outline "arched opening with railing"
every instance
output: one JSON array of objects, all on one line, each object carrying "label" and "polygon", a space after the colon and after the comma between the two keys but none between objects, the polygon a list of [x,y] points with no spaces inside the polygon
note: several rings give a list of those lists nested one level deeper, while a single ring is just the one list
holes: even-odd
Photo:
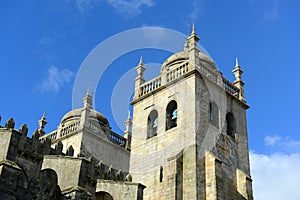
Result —
[{"label": "arched opening with railing", "polygon": [[177,102],[174,100],[172,100],[172,102],[171,100],[167,106],[166,111],[166,130],[168,130],[177,126],[177,117],[178,119],[177,110]]},{"label": "arched opening with railing", "polygon": [[157,135],[158,119],[158,114],[157,110],[153,109],[155,110],[152,110],[148,116],[147,123],[147,139]]}]

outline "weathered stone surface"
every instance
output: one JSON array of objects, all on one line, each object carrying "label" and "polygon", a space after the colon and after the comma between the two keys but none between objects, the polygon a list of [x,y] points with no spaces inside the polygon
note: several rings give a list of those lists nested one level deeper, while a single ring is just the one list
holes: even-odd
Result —
[{"label": "weathered stone surface", "polygon": [[[145,185],[144,199],[252,199],[252,193],[251,182],[244,177],[240,181],[235,170],[241,170],[250,180],[249,158],[246,119],[246,111],[248,107],[245,103],[243,83],[241,81],[241,70],[236,65],[236,84],[232,84],[223,77],[212,60],[197,49],[196,44],[199,38],[194,32],[187,40],[184,51],[172,55],[163,63],[160,74],[149,82],[144,82],[143,73],[139,73],[135,85],[135,94],[132,102],[133,108],[133,123],[130,166],[130,173],[132,173],[134,182],[139,182]],[[177,125],[169,130],[168,124],[169,120],[168,111],[169,102],[175,100],[177,104]],[[154,120],[151,114],[155,111],[158,123],[155,129],[156,133],[149,138],[149,122]],[[141,63],[137,68],[141,69]]]},{"label": "weathered stone surface", "polygon": [[143,198],[143,190],[145,186],[141,184],[128,182],[122,182],[106,180],[99,180],[101,179],[97,180],[96,193],[96,199],[101,199],[101,196],[103,199],[107,198],[107,199],[111,198],[115,200],[120,200],[131,199],[142,200]]},{"label": "weathered stone surface", "polygon": [[6,122],[5,127],[6,128],[14,129],[15,123],[14,119],[12,118],[11,118]]},{"label": "weathered stone surface", "polygon": [[14,130],[15,123],[12,118],[8,120],[4,127],[0,126],[0,199],[10,200],[21,199],[50,199],[54,200],[63,199],[129,200],[154,199],[166,200],[219,199],[253,199],[252,190],[252,182],[250,174],[246,114],[247,105],[244,95],[244,84],[241,79],[242,71],[237,61],[234,71],[236,80],[232,83],[225,79],[212,60],[196,48],[199,38],[194,30],[188,38],[183,51],[170,56],[162,65],[160,74],[147,83],[143,76],[145,69],[141,59],[136,69],[138,74],[135,80],[135,89],[132,103],[133,107],[133,123],[129,114],[125,123],[126,127],[123,137],[113,132],[106,117],[92,108],[92,97],[89,90],[83,100],[84,107],[69,111],[62,119],[57,129],[45,135],[44,127],[47,123],[45,113],[39,123],[40,128],[33,133],[32,138],[27,138],[28,126],[22,125],[19,131]]},{"label": "weathered stone surface", "polygon": [[24,124],[20,127],[19,131],[21,132],[26,136],[27,136],[28,130],[28,128],[26,124]]}]

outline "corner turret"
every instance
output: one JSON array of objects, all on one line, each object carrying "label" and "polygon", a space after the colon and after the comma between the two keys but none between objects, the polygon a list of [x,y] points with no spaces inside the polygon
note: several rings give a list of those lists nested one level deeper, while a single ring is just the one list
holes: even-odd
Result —
[{"label": "corner turret", "polygon": [[143,74],[146,69],[144,66],[142,59],[142,55],[140,58],[140,61],[138,65],[135,69],[136,69],[138,75],[135,80],[135,88],[134,99],[138,97],[139,95],[139,89],[142,84],[145,83],[145,78],[144,80]]},{"label": "corner turret", "polygon": [[132,121],[130,115],[130,111],[128,111],[128,115],[127,119],[124,123],[126,127],[126,130],[124,132],[124,137],[126,140],[126,149],[130,149],[131,148],[131,144],[132,130]]},{"label": "corner turret", "polygon": [[38,132],[39,132],[39,136],[43,136],[45,133],[45,132],[44,128],[47,123],[46,118],[46,113],[45,111],[42,117],[38,122],[39,123],[39,127]]},{"label": "corner turret", "polygon": [[238,62],[238,58],[236,58],[236,64],[234,70],[232,71],[235,76],[235,82],[234,80],[233,85],[237,87],[240,91],[238,99],[239,98],[242,102],[246,103],[246,101],[244,97],[244,83],[241,78],[242,78],[243,71],[240,67]]}]

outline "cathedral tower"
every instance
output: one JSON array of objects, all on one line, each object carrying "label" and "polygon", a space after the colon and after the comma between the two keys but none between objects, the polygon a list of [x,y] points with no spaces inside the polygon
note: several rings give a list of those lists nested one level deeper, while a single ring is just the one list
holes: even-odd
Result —
[{"label": "cathedral tower", "polygon": [[143,75],[145,68],[141,60],[136,68],[137,74],[134,97],[131,103],[133,107],[133,123],[131,139],[131,148],[130,171],[134,182],[139,182],[146,186],[143,199],[252,199],[252,181],[250,176],[248,142],[246,122],[246,112],[248,106],[244,97],[244,84],[241,78],[242,71],[237,61],[233,72],[236,78],[233,83],[224,78],[211,58],[199,50],[197,46],[199,39],[193,26],[192,34],[187,38],[184,50],[171,56],[162,64],[160,74],[155,78],[149,81],[145,81]]}]

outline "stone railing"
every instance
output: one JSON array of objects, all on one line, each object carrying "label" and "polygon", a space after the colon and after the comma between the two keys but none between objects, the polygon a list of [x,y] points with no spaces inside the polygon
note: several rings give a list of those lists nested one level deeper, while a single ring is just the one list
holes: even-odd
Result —
[{"label": "stone railing", "polygon": [[224,89],[233,95],[233,96],[238,97],[239,95],[240,90],[236,87],[229,81],[227,79],[223,78],[223,85]]},{"label": "stone railing", "polygon": [[[52,132],[51,132],[48,134],[41,137],[40,136],[40,141],[44,141],[48,138],[52,141],[53,141],[60,138],[61,137],[63,137],[72,133],[73,133],[79,129],[80,122],[79,121],[71,124],[70,124],[66,127],[61,128],[60,130],[56,130]],[[61,134],[58,134],[59,133]]]},{"label": "stone railing", "polygon": [[180,77],[188,72],[189,70],[188,62],[186,62],[182,64],[174,69],[170,70],[172,71],[167,72],[166,77],[166,79],[167,83],[172,81]]},{"label": "stone railing", "polygon": [[139,97],[141,97],[149,93],[154,91],[159,88],[166,83],[168,83],[182,76],[188,72],[189,71],[188,62],[186,62],[184,63],[172,70],[167,72],[165,76],[165,81],[164,83],[162,75],[159,76],[147,82],[140,86],[139,93]]},{"label": "stone railing", "polygon": [[52,141],[57,139],[57,133],[58,133],[56,129],[55,131],[51,132],[50,133],[39,138],[41,142],[42,140],[43,142],[47,139],[50,139]]},{"label": "stone railing", "polygon": [[[156,90],[162,86],[177,79],[181,77],[189,72],[189,66],[188,62],[184,62],[176,68],[166,72],[165,77],[161,77],[163,76],[163,74],[141,85],[139,89],[139,96],[137,97],[141,97],[147,94]],[[223,77],[222,78],[222,82],[220,78],[219,80],[219,75],[218,71],[210,69],[204,65],[199,65],[198,69],[202,75],[219,85],[220,84],[222,83],[223,88],[230,93],[235,96],[238,97],[240,90],[236,87],[229,81]]]},{"label": "stone railing", "polygon": [[124,145],[125,147],[126,139],[119,135],[111,131],[109,138],[110,141],[115,144],[120,145]]},{"label": "stone railing", "polygon": [[156,78],[149,81],[140,86],[140,92],[139,97],[140,97],[146,94],[155,90],[161,86],[162,85],[162,81],[161,76],[157,77]]},{"label": "stone railing", "polygon": [[201,74],[202,74],[212,81],[216,83],[218,83],[218,76],[216,72],[217,71],[214,71],[208,68],[203,65],[200,65],[199,69]]},{"label": "stone railing", "polygon": [[63,137],[72,133],[78,130],[79,128],[80,123],[79,121],[74,123],[73,123],[69,125],[68,126],[61,129],[60,132],[60,137]]},{"label": "stone railing", "polygon": [[94,132],[100,132],[102,130],[99,123],[93,123],[91,120],[88,125],[88,129]]}]

